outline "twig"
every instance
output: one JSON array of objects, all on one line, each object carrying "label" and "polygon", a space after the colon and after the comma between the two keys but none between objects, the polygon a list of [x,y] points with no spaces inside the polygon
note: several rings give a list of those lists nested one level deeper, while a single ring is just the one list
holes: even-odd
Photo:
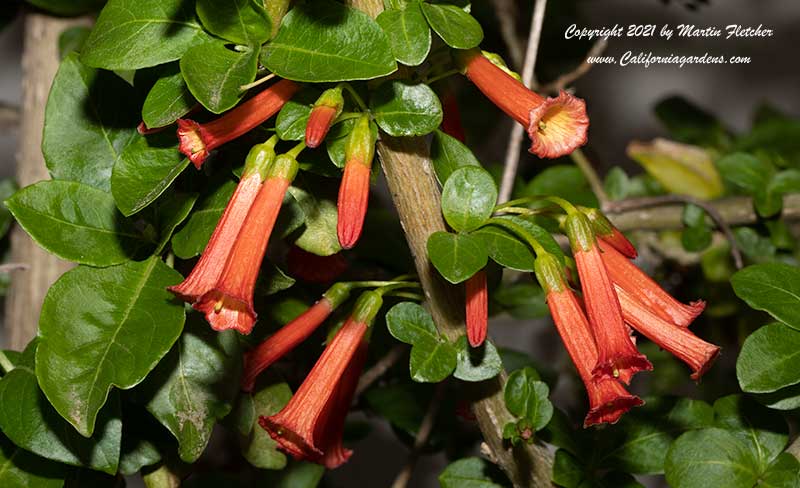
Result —
[{"label": "twig", "polygon": [[382,376],[404,356],[408,346],[401,344],[397,344],[391,349],[369,369],[362,374],[358,383],[355,396],[358,397],[376,381]]},{"label": "twig", "polygon": [[541,92],[552,93],[557,93],[573,83],[588,72],[592,68],[593,64],[588,62],[590,58],[599,56],[604,52],[608,45],[608,41],[605,37],[597,40],[587,54],[583,61],[571,71],[560,76],[553,81],[541,87]]},{"label": "twig", "polygon": [[523,58],[524,54],[522,42],[516,28],[516,17],[518,10],[514,0],[492,0],[500,26],[500,33],[507,47],[509,56],[514,67],[518,69],[523,63]]},{"label": "twig", "polygon": [[605,209],[610,200],[605,191],[604,186],[593,166],[581,149],[576,149],[569,155],[575,164],[581,171],[586,179],[597,198],[601,209]]},{"label": "twig", "polygon": [[609,202],[606,207],[606,211],[610,213],[617,213],[628,210],[639,209],[675,203],[686,203],[695,205],[703,209],[709,216],[715,224],[724,234],[730,245],[730,251],[737,269],[743,268],[743,261],[742,256],[730,227],[719,211],[710,203],[690,196],[682,195],[662,195],[664,196],[647,197],[627,199],[614,202]]},{"label": "twig", "polygon": [[410,480],[413,470],[422,450],[426,444],[431,433],[444,395],[446,381],[442,381],[438,385],[417,433],[412,450],[409,455],[406,464],[398,474],[393,483],[391,488],[405,488]]},{"label": "twig", "polygon": [[[522,82],[527,86],[532,88],[537,85],[534,75],[534,70],[538,53],[538,49],[546,6],[546,0],[537,0],[534,6],[524,65],[522,72]],[[510,136],[505,159],[504,168],[498,199],[498,203],[503,203],[509,200],[513,189],[520,157],[520,149],[524,135],[524,128],[518,124],[514,124]]]},{"label": "twig", "polygon": [[13,271],[22,270],[27,270],[31,267],[25,263],[8,263],[0,265],[0,273],[8,273]]}]

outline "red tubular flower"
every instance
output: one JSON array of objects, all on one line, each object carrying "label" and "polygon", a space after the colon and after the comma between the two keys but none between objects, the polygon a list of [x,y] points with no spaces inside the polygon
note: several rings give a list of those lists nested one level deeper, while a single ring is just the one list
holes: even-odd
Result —
[{"label": "red tubular flower", "polygon": [[245,353],[243,373],[241,381],[241,387],[243,391],[252,392],[258,375],[310,336],[330,315],[340,305],[349,298],[351,286],[337,283],[324,293],[322,298],[300,315],[288,323],[252,350]]},{"label": "red tubular flower", "polygon": [[266,177],[267,172],[275,157],[274,147],[278,138],[274,136],[265,143],[254,146],[248,155],[244,172],[236,189],[199,260],[187,278],[181,284],[167,288],[185,301],[193,303],[213,287],[221,275],[234,243],[241,229],[247,215]]},{"label": "red tubular flower", "polygon": [[[351,386],[343,378],[348,367],[353,364],[357,353],[370,324],[380,308],[382,300],[379,294],[369,291],[360,296],[352,314],[325,349],[315,365],[287,405],[278,413],[269,417],[259,417],[259,423],[279,445],[281,449],[298,459],[320,462],[326,457],[326,450],[337,446],[331,440],[336,429],[328,429],[342,417],[341,407],[345,402],[335,402],[337,395],[345,395]],[[343,456],[331,453],[330,464],[341,461]]]},{"label": "red tubular flower", "polygon": [[349,136],[345,151],[346,163],[338,194],[338,214],[337,231],[340,244],[345,250],[354,247],[361,235],[368,202],[371,166],[374,155],[375,138],[372,131],[368,114],[364,114],[357,122]]},{"label": "red tubular flower", "polygon": [[588,218],[597,237],[614,248],[625,256],[631,259],[635,259],[638,254],[634,246],[608,219],[600,210],[594,208],[578,207]]},{"label": "red tubular flower", "polygon": [[306,145],[311,148],[315,148],[319,146],[324,139],[334,121],[341,113],[344,106],[344,100],[342,94],[342,88],[338,86],[327,90],[319,97],[311,111],[306,127],[305,140]]},{"label": "red tubular flower", "polygon": [[592,372],[598,360],[598,352],[589,324],[578,300],[566,283],[562,268],[555,257],[551,255],[540,255],[535,262],[536,275],[546,294],[546,300],[557,329],[568,352],[586,388],[589,399],[590,408],[584,421],[584,427],[602,423],[615,423],[630,408],[644,404],[641,399],[627,392],[617,380],[608,377],[596,378]]},{"label": "red tubular flower", "polygon": [[472,347],[478,347],[483,343],[487,336],[488,322],[488,302],[487,279],[485,270],[480,270],[466,281],[466,325],[467,335],[469,342]]},{"label": "red tubular flower", "polygon": [[659,317],[623,289],[617,285],[616,290],[620,303],[624,319],[632,327],[654,342],[686,363],[692,370],[691,378],[696,381],[709,369],[718,356],[720,351],[719,347],[704,341],[692,333],[685,327],[678,326]]},{"label": "red tubular flower", "polygon": [[208,123],[200,124],[190,119],[179,119],[177,133],[180,141],[179,150],[189,158],[198,169],[212,150],[248,132],[278,112],[301,86],[291,80],[281,80],[220,117]]},{"label": "red tubular flower", "polygon": [[599,378],[604,376],[618,378],[627,383],[637,371],[652,370],[652,364],[639,352],[631,341],[622,317],[620,306],[613,286],[588,220],[582,213],[575,212],[567,216],[565,225],[580,277],[587,314],[593,331],[598,351],[598,361],[593,373]]},{"label": "red tubular flower", "polygon": [[441,126],[442,131],[463,143],[465,140],[465,132],[461,121],[460,112],[456,98],[449,88],[442,94],[441,103],[442,101],[443,117]]},{"label": "red tubular flower", "polygon": [[257,318],[253,305],[253,292],[267,245],[287,189],[297,172],[297,161],[292,157],[286,154],[277,157],[267,179],[259,191],[235,241],[220,277],[212,288],[208,291],[194,304],[194,308],[204,313],[211,327],[216,330],[234,329],[243,334],[249,334]]},{"label": "red tubular flower", "polygon": [[323,284],[332,282],[334,280],[347,270],[348,266],[347,260],[340,252],[330,256],[320,256],[306,251],[296,246],[292,246],[289,251],[287,257],[287,263],[289,275],[306,282]]},{"label": "red tubular flower", "polygon": [[586,143],[589,120],[586,114],[584,101],[564,91],[554,98],[549,97],[545,98],[528,89],[519,81],[474,49],[467,51],[461,51],[458,55],[458,61],[464,69],[465,74],[478,88],[483,94],[508,115],[526,128],[532,143],[529,151],[541,158],[555,158],[566,155]]},{"label": "red tubular flower", "polygon": [[602,252],[602,258],[612,281],[662,319],[680,326],[687,327],[705,309],[705,302],[701,300],[695,301],[687,305],[678,301],[661,287],[645,273],[612,246],[603,241],[598,241],[599,246]]}]

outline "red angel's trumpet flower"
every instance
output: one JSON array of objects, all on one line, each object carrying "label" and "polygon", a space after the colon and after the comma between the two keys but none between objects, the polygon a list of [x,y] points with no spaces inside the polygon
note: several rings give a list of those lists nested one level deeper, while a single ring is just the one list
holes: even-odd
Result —
[{"label": "red angel's trumpet flower", "polygon": [[345,152],[346,163],[339,190],[338,201],[338,216],[337,231],[340,244],[345,250],[354,247],[361,235],[368,202],[371,165],[374,155],[375,137],[370,126],[370,120],[368,115],[364,114],[357,121],[347,141]]},{"label": "red angel's trumpet flower", "polygon": [[688,327],[691,323],[705,308],[705,302],[701,300],[695,301],[687,305],[675,299],[651,278],[612,246],[602,241],[598,241],[599,246],[602,252],[602,258],[612,281],[654,313],[663,319],[680,326]]},{"label": "red angel's trumpet flower", "polygon": [[692,370],[691,378],[696,381],[709,369],[719,355],[720,350],[718,346],[704,341],[685,328],[664,320],[653,313],[645,306],[620,287],[616,285],[616,291],[619,298],[624,320],[643,335],[687,364]]},{"label": "red angel's trumpet flower", "polygon": [[628,258],[635,259],[638,255],[637,251],[631,242],[624,236],[620,230],[616,228],[600,210],[593,208],[579,207],[580,211],[584,213],[588,218],[591,224],[592,229],[598,238],[611,246]]},{"label": "red angel's trumpet flower", "polygon": [[477,50],[459,51],[457,62],[463,67],[466,76],[499,108],[526,128],[532,143],[529,151],[541,158],[555,158],[566,155],[587,142],[587,134],[589,122],[583,100],[563,91],[556,97],[543,97],[527,88],[520,82]]},{"label": "red angel's trumpet flower", "polygon": [[538,256],[535,262],[536,275],[546,294],[546,300],[555,324],[565,346],[586,388],[589,399],[590,409],[584,421],[584,427],[601,423],[615,423],[630,408],[644,404],[641,399],[627,392],[619,382],[612,378],[595,378],[592,372],[598,357],[596,345],[589,324],[577,298],[566,283],[562,267],[554,256],[546,254]]},{"label": "red angel's trumpet flower", "polygon": [[204,313],[211,327],[216,330],[234,329],[243,334],[249,334],[257,318],[253,305],[253,294],[256,282],[269,239],[287,189],[298,171],[298,165],[293,154],[282,154],[275,159],[267,179],[259,191],[248,213],[241,230],[234,243],[227,261],[219,279],[212,289],[208,291],[194,304],[194,308]]},{"label": "red angel's trumpet flower", "polygon": [[344,99],[342,95],[342,88],[338,86],[327,90],[319,97],[311,111],[306,127],[305,140],[306,145],[311,148],[315,148],[319,146],[324,139],[334,121],[342,112],[344,105]]},{"label": "red angel's trumpet flower", "polygon": [[274,146],[277,142],[277,136],[273,136],[266,142],[253,147],[247,157],[244,171],[236,189],[199,260],[187,278],[181,284],[167,288],[186,302],[193,303],[215,286],[222,273],[234,243],[265,179],[270,166],[275,158]]},{"label": "red angel's trumpet flower", "polygon": [[472,347],[479,347],[486,340],[488,325],[488,302],[487,279],[485,270],[480,270],[466,281],[466,325],[467,335],[469,342]]},{"label": "red angel's trumpet flower", "polygon": [[338,282],[325,292],[320,300],[300,315],[288,323],[252,350],[245,353],[243,373],[241,383],[242,390],[249,392],[253,390],[258,375],[310,336],[330,315],[340,305],[349,298],[352,286]]},{"label": "red angel's trumpet flower", "polygon": [[198,169],[212,150],[243,135],[262,123],[280,110],[283,106],[296,92],[300,88],[299,84],[289,80],[281,80],[215,120],[202,124],[196,122],[190,119],[179,119],[177,133],[180,141],[179,150],[189,158]]},{"label": "red angel's trumpet flower", "polygon": [[306,282],[323,284],[332,282],[348,269],[348,261],[341,253],[337,253],[330,256],[320,256],[306,251],[295,245],[290,248],[287,257],[288,274],[291,276]]},{"label": "red angel's trumpet flower", "polygon": [[335,399],[340,389],[347,386],[342,381],[348,366],[352,364],[369,326],[380,308],[383,301],[378,293],[370,291],[361,294],[353,312],[325,349],[317,362],[290,401],[280,412],[269,417],[259,417],[259,423],[279,445],[279,447],[295,458],[319,462],[325,457],[325,448],[330,449],[330,433],[327,429],[332,421],[336,403]]},{"label": "red angel's trumpet flower", "polygon": [[579,212],[573,212],[566,217],[565,226],[576,263],[583,291],[583,298],[598,350],[598,362],[594,370],[595,376],[617,378],[627,383],[637,371],[652,370],[652,364],[636,348],[632,342],[623,320],[619,302],[605,266],[598,245],[586,216]]}]

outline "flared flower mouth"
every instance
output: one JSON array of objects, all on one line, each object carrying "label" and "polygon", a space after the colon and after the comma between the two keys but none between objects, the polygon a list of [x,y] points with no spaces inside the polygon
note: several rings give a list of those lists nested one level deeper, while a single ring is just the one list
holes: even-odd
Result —
[{"label": "flared flower mouth", "polygon": [[721,350],[718,346],[708,351],[702,360],[699,367],[689,376],[694,382],[699,382],[702,376],[713,366],[720,354]]},{"label": "flared flower mouth", "polygon": [[612,399],[590,409],[584,420],[584,428],[594,425],[603,423],[612,424],[618,422],[621,417],[632,408],[643,405],[644,401],[638,397],[633,395],[623,395]]},{"label": "flared flower mouth", "polygon": [[548,97],[540,104],[536,105],[530,110],[529,123],[527,130],[532,143],[529,152],[541,158],[555,158],[567,155],[577,148],[586,144],[589,121],[586,111],[585,101],[562,90],[556,98]]},{"label": "flared flower mouth", "polygon": [[653,370],[653,365],[644,355],[639,354],[635,355],[617,356],[596,365],[592,372],[595,379],[606,378],[615,379],[621,381],[626,384],[629,384],[631,379],[635,373],[643,371],[649,371]]},{"label": "flared flower mouth", "polygon": [[276,418],[261,416],[259,419],[259,424],[263,429],[267,431],[271,438],[277,442],[283,450],[289,454],[295,459],[299,460],[304,459],[313,460],[318,459],[323,455],[322,451],[313,445],[313,435],[304,435],[288,427],[286,423]]},{"label": "flared flower mouth", "polygon": [[178,127],[177,133],[179,138],[179,151],[187,156],[194,165],[199,169],[208,155],[208,149],[204,140],[203,127],[196,122],[190,119],[180,119],[177,121]]},{"label": "flared flower mouth", "polygon": [[250,301],[246,299],[236,298],[217,289],[213,289],[208,292],[197,302],[192,306],[197,310],[205,314],[207,321],[214,330],[220,331],[232,329],[246,335],[251,332],[255,323],[257,316]]}]

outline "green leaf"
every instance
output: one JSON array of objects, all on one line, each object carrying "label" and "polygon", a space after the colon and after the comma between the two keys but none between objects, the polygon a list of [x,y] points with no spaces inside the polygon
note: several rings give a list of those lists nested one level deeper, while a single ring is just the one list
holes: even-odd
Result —
[{"label": "green leaf", "polygon": [[[314,87],[305,87],[282,107],[276,119],[275,124],[276,131],[280,139],[285,140],[299,141],[304,140],[306,127],[311,111],[312,106],[321,94],[320,90]],[[330,140],[332,134],[330,132],[325,139]]]},{"label": "green leaf", "polygon": [[89,27],[83,26],[77,26],[65,29],[59,36],[58,42],[59,58],[63,60],[67,55],[73,52],[80,51],[91,30]]},{"label": "green leaf", "polygon": [[271,71],[284,78],[308,82],[329,82],[373,79],[390,74],[397,69],[388,39],[377,23],[364,13],[331,0],[313,0],[305,4],[296,6],[284,18],[278,34],[262,51],[261,62]]},{"label": "green leaf", "polygon": [[577,488],[587,482],[587,468],[583,465],[579,459],[565,449],[558,449],[555,454],[553,462],[552,473],[552,481],[559,486],[566,488]]},{"label": "green leaf", "polygon": [[5,203],[0,206],[0,236],[5,236],[7,233],[14,219],[5,202],[15,194],[19,190],[14,180],[9,178],[0,180],[0,202]]},{"label": "green leaf", "polygon": [[493,177],[481,167],[467,166],[455,170],[447,180],[442,191],[442,212],[448,224],[457,231],[464,232],[476,229],[485,223],[491,215],[497,200],[497,190]]},{"label": "green leaf", "polygon": [[757,310],[762,310],[796,330],[800,330],[800,268],[780,263],[765,263],[747,267],[735,273],[731,280],[734,292],[751,307]]},{"label": "green leaf", "polygon": [[59,488],[63,486],[63,480],[65,476],[65,470],[63,465],[51,462],[27,452],[10,441],[4,436],[0,434],[0,484],[5,488]]},{"label": "green leaf", "polygon": [[534,283],[516,283],[500,287],[492,296],[493,300],[502,306],[504,310],[511,314],[514,318],[521,319],[532,319],[545,317],[549,315],[549,310],[545,302],[545,294],[541,287]]},{"label": "green leaf", "polygon": [[670,486],[676,488],[693,488],[701,486],[723,486],[733,488],[750,488],[758,481],[760,471],[757,460],[745,444],[730,431],[717,428],[709,428],[686,432],[674,442],[668,452],[665,465],[666,479]]},{"label": "green leaf", "polygon": [[733,153],[723,157],[716,161],[716,165],[721,175],[725,181],[743,190],[748,194],[754,194],[766,187],[771,178],[774,173],[774,169],[771,164],[763,161],[750,154],[749,153]]},{"label": "green leaf", "polygon": [[469,148],[457,139],[439,130],[434,130],[431,143],[430,154],[435,172],[440,184],[444,184],[453,172],[457,169],[463,166],[482,166]]},{"label": "green leaf", "polygon": [[787,452],[783,452],[776,459],[769,467],[766,472],[762,474],[760,482],[757,486],[760,488],[796,488],[800,487],[800,461],[794,456]]},{"label": "green leaf", "polygon": [[487,462],[480,458],[473,457],[458,460],[448,465],[438,478],[442,488],[501,488],[502,485],[495,483],[487,473],[489,466]]},{"label": "green leaf", "polygon": [[364,394],[370,409],[390,423],[394,427],[412,437],[416,436],[426,412],[427,405],[432,397],[431,385],[408,382],[403,382],[371,387]]},{"label": "green leaf", "polygon": [[486,380],[494,377],[499,374],[503,367],[502,361],[495,346],[489,341],[485,341],[481,347],[473,348],[468,345],[466,336],[462,336],[456,341],[455,345],[457,352],[457,363],[454,376],[460,380],[474,382]]},{"label": "green leaf", "polygon": [[776,249],[770,239],[760,235],[753,229],[749,227],[740,227],[732,230],[737,244],[742,252],[749,258],[757,262],[764,261],[768,261],[774,258],[776,253]]},{"label": "green leaf", "polygon": [[412,136],[425,135],[432,132],[441,124],[443,116],[441,104],[436,94],[427,84],[421,83],[413,84],[407,81],[390,80],[385,82],[371,92],[369,104],[371,113],[382,130],[393,136]]},{"label": "green leaf", "polygon": [[251,0],[198,0],[196,8],[197,14],[205,29],[213,34],[229,41],[243,45],[254,46],[259,46],[270,37],[272,27],[270,18],[264,7],[264,3]]},{"label": "green leaf", "polygon": [[144,102],[142,109],[142,120],[148,128],[158,128],[167,126],[173,123],[179,118],[190,112],[197,102],[189,90],[180,71],[179,63],[169,65],[162,76],[158,79],[150,90]]},{"label": "green leaf", "polygon": [[140,136],[128,147],[114,166],[111,178],[111,191],[118,207],[124,215],[129,216],[140,211],[158,198],[172,183],[189,164],[189,160],[176,150],[174,134],[161,133],[148,136]]},{"label": "green leaf", "polygon": [[505,386],[504,395],[506,407],[511,414],[523,419],[526,425],[534,431],[538,431],[546,426],[552,417],[554,408],[549,400],[549,387],[543,382],[539,380],[539,375],[531,368],[526,367],[520,370],[515,371],[509,376]]},{"label": "green leaf", "polygon": [[486,247],[490,257],[496,262],[502,266],[511,269],[530,272],[534,270],[534,263],[535,257],[532,251],[528,245],[520,241],[515,235],[504,229],[493,225],[489,225],[481,228],[470,235],[481,239]]},{"label": "green leaf", "polygon": [[186,2],[182,0],[110,0],[103,9],[91,33],[84,46],[81,59],[86,65],[110,70],[117,69],[136,69],[158,65],[179,59],[189,48],[209,38],[196,21],[192,2]]},{"label": "green leaf", "polygon": [[483,38],[483,31],[479,23],[469,14],[455,5],[422,3],[422,10],[429,24],[448,46],[458,49],[469,49],[478,46]]},{"label": "green leaf", "polygon": [[39,325],[39,344],[36,363],[37,375],[42,389],[58,412],[86,437],[90,436],[94,430],[97,413],[105,402],[112,385],[125,390],[141,382],[167,352],[181,332],[184,321],[184,309],[165,288],[181,281],[181,276],[154,256],[144,262],[130,262],[110,268],[96,269],[82,266],[67,272],[50,288],[44,300]]},{"label": "green leaf", "polygon": [[180,60],[181,72],[186,83],[193,96],[212,113],[219,114],[235,106],[245,93],[240,87],[252,82],[255,78],[257,72],[258,58],[258,51],[253,49],[242,52],[238,52],[228,48],[222,41],[215,40],[190,48]]},{"label": "green leaf", "polygon": [[789,387],[781,389],[775,392],[770,393],[753,395],[758,402],[772,409],[781,410],[792,410],[800,408],[800,385],[794,385]]},{"label": "green leaf", "polygon": [[304,250],[320,256],[330,256],[341,251],[337,233],[338,211],[335,201],[322,197],[317,197],[318,193],[310,187],[308,189],[299,187],[304,182],[296,181],[296,185],[290,187],[288,191],[298,204],[305,217],[304,225],[294,244]]},{"label": "green leaf", "polygon": [[86,12],[100,5],[103,2],[100,0],[27,0],[27,2],[35,6],[61,16],[72,16]]},{"label": "green leaf", "polygon": [[457,360],[456,350],[453,346],[440,336],[430,315],[425,309],[415,303],[405,302],[393,306],[386,315],[386,321],[389,332],[399,341],[412,345],[410,364],[410,370],[412,379],[419,382],[439,382],[446,378],[456,368]]},{"label": "green leaf", "polygon": [[486,248],[481,240],[466,234],[454,234],[446,232],[436,232],[430,236],[427,242],[427,249],[431,262],[443,277],[453,284],[461,283],[485,267],[488,261],[488,254]]},{"label": "green leaf", "polygon": [[606,173],[604,181],[604,189],[608,197],[612,200],[619,200],[628,196],[629,192],[629,188],[631,184],[630,179],[625,171],[618,166],[614,166]]},{"label": "green leaf", "polygon": [[261,478],[266,482],[263,486],[268,486],[274,488],[316,488],[319,484],[326,471],[324,466],[313,463],[292,461],[288,467],[280,471],[269,473]]},{"label": "green leaf", "polygon": [[137,98],[134,89],[112,73],[88,68],[79,62],[76,54],[71,54],[63,60],[55,77],[47,103],[43,136],[42,149],[50,174],[56,179],[78,181],[106,191],[110,189],[109,180],[112,167],[137,134],[138,108]]},{"label": "green leaf", "polygon": [[248,437],[243,446],[243,456],[254,466],[261,469],[282,469],[286,466],[287,460],[286,456],[277,449],[277,444],[259,424],[258,420],[260,416],[269,416],[278,413],[291,399],[292,393],[287,383],[277,381],[258,389],[253,397],[254,413]]},{"label": "green leaf", "polygon": [[229,413],[238,390],[241,366],[239,342],[235,331],[214,332],[201,319],[191,322],[169,353],[137,391],[137,395],[146,405],[147,410],[174,435],[179,445],[178,453],[182,461],[189,463],[196,461],[205,449],[216,421]]},{"label": "green leaf", "polygon": [[144,244],[143,237],[133,229],[133,224],[118,211],[111,195],[95,188],[75,182],[55,180],[46,180],[27,187],[19,191],[6,201],[6,205],[23,228],[40,245],[49,252],[69,261],[101,267],[122,263],[130,259],[136,250]]},{"label": "green leaf", "polygon": [[163,195],[152,207],[153,220],[157,225],[159,233],[159,239],[157,248],[155,254],[160,254],[172,236],[175,229],[186,219],[193,208],[198,196],[197,194],[178,193],[176,192]]},{"label": "green leaf", "polygon": [[176,256],[182,259],[189,259],[200,254],[205,248],[237,185],[237,181],[227,180],[217,187],[198,204],[186,223],[172,238],[172,249]]},{"label": "green leaf", "polygon": [[565,261],[565,257],[562,249],[555,240],[550,232],[543,227],[534,223],[534,219],[513,215],[505,215],[496,218],[503,220],[508,220],[521,227],[529,234],[538,241],[541,246],[549,253],[557,257],[563,264]]},{"label": "green leaf", "polygon": [[711,243],[713,235],[711,229],[705,221],[705,211],[700,207],[688,203],[684,208],[682,220],[687,227],[683,231],[681,237],[682,244],[685,250],[691,252],[698,252],[707,248]]},{"label": "green leaf", "polygon": [[714,402],[715,418],[716,426],[728,429],[746,445],[748,445],[750,450],[763,469],[785,448],[788,438],[788,427],[782,417],[744,396],[738,395],[730,395],[718,399]]},{"label": "green leaf", "polygon": [[523,192],[523,196],[548,195],[558,196],[566,199],[576,205],[581,205],[589,207],[597,207],[598,203],[586,179],[577,167],[570,165],[556,165],[548,167],[531,180]]},{"label": "green leaf", "polygon": [[756,193],[754,201],[756,209],[761,216],[768,217],[777,214],[782,209],[784,193],[800,192],[800,170],[794,169],[788,169],[775,174],[768,183],[765,189],[761,189]]},{"label": "green leaf", "polygon": [[430,29],[420,7],[420,2],[414,0],[401,10],[386,10],[379,15],[376,20],[388,38],[393,53],[396,60],[408,66],[417,66],[425,60],[430,50],[432,39]]}]

